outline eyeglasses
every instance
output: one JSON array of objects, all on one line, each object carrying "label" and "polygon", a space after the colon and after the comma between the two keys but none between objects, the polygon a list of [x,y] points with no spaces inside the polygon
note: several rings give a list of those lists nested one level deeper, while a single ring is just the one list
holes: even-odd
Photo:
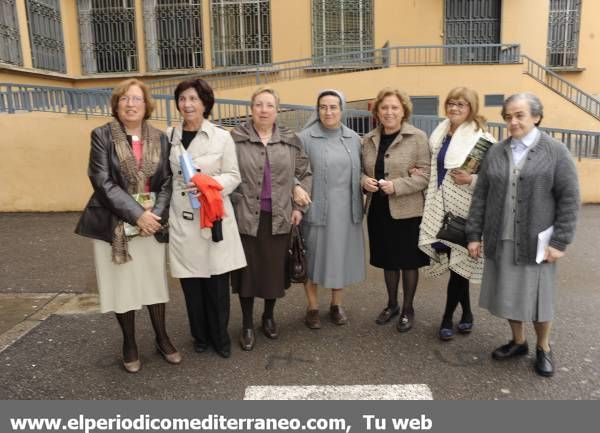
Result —
[{"label": "eyeglasses", "polygon": [[138,95],[130,96],[124,95],[119,98],[119,102],[124,103],[130,103],[134,105],[139,105],[143,103],[144,103],[144,98],[141,96],[136,96]]},{"label": "eyeglasses", "polygon": [[446,103],[446,107],[448,108],[452,108],[454,107],[462,111],[469,107],[469,103],[468,102],[456,101],[451,100]]},{"label": "eyeglasses", "polygon": [[332,112],[336,112],[340,110],[340,107],[336,105],[319,105],[319,111],[327,112],[328,111]]}]

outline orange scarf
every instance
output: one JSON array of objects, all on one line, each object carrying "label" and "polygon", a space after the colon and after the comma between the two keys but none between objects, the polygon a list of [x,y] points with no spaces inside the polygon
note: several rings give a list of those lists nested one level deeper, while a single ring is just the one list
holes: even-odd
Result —
[{"label": "orange scarf", "polygon": [[200,213],[200,228],[212,228],[215,221],[222,219],[225,215],[223,201],[220,191],[224,188],[215,180],[211,177],[202,173],[198,173],[193,176],[191,180],[201,194],[199,200],[201,204]]}]

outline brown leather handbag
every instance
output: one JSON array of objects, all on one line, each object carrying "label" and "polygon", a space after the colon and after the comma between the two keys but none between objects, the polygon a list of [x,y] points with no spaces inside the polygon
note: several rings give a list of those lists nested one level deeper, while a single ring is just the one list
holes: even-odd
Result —
[{"label": "brown leather handbag", "polygon": [[296,225],[292,225],[289,244],[288,255],[288,271],[291,282],[298,283],[303,283],[307,280],[307,275],[306,252],[302,235],[298,226]]}]

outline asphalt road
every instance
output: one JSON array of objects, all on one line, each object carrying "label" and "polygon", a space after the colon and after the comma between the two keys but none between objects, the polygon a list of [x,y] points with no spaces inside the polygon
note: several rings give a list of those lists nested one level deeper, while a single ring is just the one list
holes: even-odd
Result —
[{"label": "asphalt road", "polygon": [[[439,342],[437,332],[444,304],[446,279],[431,280],[421,279],[416,298],[416,325],[409,333],[399,335],[393,323],[377,326],[373,321],[386,301],[382,272],[369,266],[367,282],[347,289],[345,303],[350,319],[348,326],[338,327],[327,321],[328,293],[321,291],[323,329],[316,331],[307,329],[302,323],[305,305],[302,286],[294,285],[276,308],[276,319],[280,328],[280,339],[272,342],[258,332],[257,344],[253,352],[243,352],[236,343],[241,321],[238,301],[232,296],[230,331],[234,343],[232,358],[225,360],[211,351],[200,355],[193,352],[182,295],[177,281],[171,280],[172,299],[167,308],[168,326],[172,339],[185,356],[180,366],[167,365],[153,347],[153,335],[147,313],[142,310],[137,317],[138,341],[143,367],[137,375],[126,374],[119,365],[121,340],[118,327],[113,315],[91,312],[76,314],[54,314],[0,353],[0,399],[242,399],[247,386],[256,385],[341,385],[426,384],[435,399],[600,399],[600,338],[597,331],[598,312],[600,308],[600,229],[600,206],[584,206],[576,240],[558,267],[559,294],[552,341],[558,371],[553,379],[540,378],[532,370],[533,354],[515,361],[497,362],[490,359],[490,350],[508,341],[510,334],[506,322],[477,307],[478,287],[472,290],[476,326],[471,336],[458,336],[451,342]],[[94,293],[95,285],[90,242],[72,234],[78,214],[0,214],[0,292],[7,296],[26,293]],[[534,346],[534,334],[530,325],[527,331],[530,344]],[[259,303],[255,310],[255,319],[258,324],[262,307]]]}]

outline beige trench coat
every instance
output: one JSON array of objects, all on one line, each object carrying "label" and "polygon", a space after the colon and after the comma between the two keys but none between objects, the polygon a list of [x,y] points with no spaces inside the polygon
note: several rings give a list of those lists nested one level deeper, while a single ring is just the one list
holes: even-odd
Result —
[{"label": "beige trench coat", "polygon": [[[173,175],[173,193],[171,199],[169,218],[169,263],[172,276],[178,278],[188,278],[192,277],[207,278],[213,275],[218,275],[247,266],[231,202],[229,196],[241,182],[234,142],[229,133],[204,119],[201,128],[191,142],[187,150],[192,159],[194,166],[204,174],[211,176],[224,187],[222,192],[226,216],[222,222],[223,241],[213,243],[211,229],[207,228],[201,229],[199,210],[192,208],[187,193],[180,192],[185,186],[180,165],[180,154],[185,151],[181,141],[181,127],[177,126],[174,130],[170,155],[170,164]],[[172,127],[167,129],[167,137],[171,138]]]}]

